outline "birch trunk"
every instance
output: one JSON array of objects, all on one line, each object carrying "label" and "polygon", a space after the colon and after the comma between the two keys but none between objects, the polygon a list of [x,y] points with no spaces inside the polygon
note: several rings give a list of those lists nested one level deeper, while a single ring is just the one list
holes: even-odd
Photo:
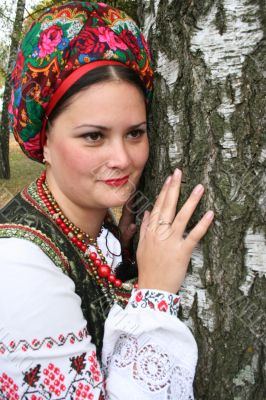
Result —
[{"label": "birch trunk", "polygon": [[5,83],[5,89],[3,99],[3,103],[1,123],[0,132],[0,178],[8,179],[10,178],[9,155],[9,139],[8,116],[8,107],[11,96],[10,76],[14,63],[16,59],[18,46],[21,33],[22,29],[25,6],[25,0],[18,0],[17,4],[16,15],[13,30],[11,43],[9,56],[8,69],[7,75]]},{"label": "birch trunk", "polygon": [[194,333],[199,347],[199,359],[195,381],[195,399],[200,400],[266,400],[266,375],[265,352],[266,326],[266,177],[265,173],[266,145],[265,123],[266,119],[266,2],[258,0],[201,0],[139,0],[139,15],[145,35],[149,39],[156,70],[156,85],[153,106],[150,161],[145,171],[143,191],[152,204],[164,180],[178,165],[183,171],[183,184],[179,208],[197,183],[203,183],[206,189],[204,197],[188,228],[194,225],[206,209],[214,209],[215,220],[209,233],[194,252],[188,274],[182,289],[182,312],[181,317]]}]

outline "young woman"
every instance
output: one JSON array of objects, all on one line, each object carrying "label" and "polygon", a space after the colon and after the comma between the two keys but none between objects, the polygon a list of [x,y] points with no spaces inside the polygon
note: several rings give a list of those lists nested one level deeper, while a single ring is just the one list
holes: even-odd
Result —
[{"label": "young woman", "polygon": [[129,231],[130,216],[126,206],[137,186],[149,154],[147,115],[151,99],[153,75],[148,47],[136,24],[125,14],[102,3],[72,2],[49,10],[33,24],[23,40],[12,77],[13,92],[9,110],[12,131],[26,154],[31,158],[45,163],[45,170],[39,178],[20,193],[1,211],[0,220],[0,399],[7,399],[154,399],[193,399],[192,387],[197,357],[197,347],[191,332],[177,317],[179,301],[178,291],[184,279],[192,250],[206,232],[214,215],[210,210],[184,239],[184,230],[204,191],[199,184],[176,216],[176,210],[182,173],[178,169],[166,181],[151,212],[145,211],[137,250],[138,280],[121,281],[116,275],[118,265],[123,261],[117,227],[111,217],[109,208],[125,205],[120,225],[123,245],[128,243],[132,235]]}]

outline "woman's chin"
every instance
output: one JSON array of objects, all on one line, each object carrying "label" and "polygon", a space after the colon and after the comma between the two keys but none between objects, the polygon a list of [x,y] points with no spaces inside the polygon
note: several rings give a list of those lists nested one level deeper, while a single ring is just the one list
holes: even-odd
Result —
[{"label": "woman's chin", "polygon": [[108,208],[122,207],[129,199],[131,195],[131,192],[127,191],[128,192],[120,192],[118,191],[106,197],[106,204],[108,204]]}]

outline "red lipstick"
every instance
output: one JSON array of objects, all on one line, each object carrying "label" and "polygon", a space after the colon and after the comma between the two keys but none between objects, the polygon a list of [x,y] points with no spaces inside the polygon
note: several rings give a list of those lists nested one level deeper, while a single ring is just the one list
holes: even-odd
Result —
[{"label": "red lipstick", "polygon": [[128,181],[129,176],[127,176],[117,179],[112,179],[104,181],[103,182],[111,186],[121,186],[127,183]]}]

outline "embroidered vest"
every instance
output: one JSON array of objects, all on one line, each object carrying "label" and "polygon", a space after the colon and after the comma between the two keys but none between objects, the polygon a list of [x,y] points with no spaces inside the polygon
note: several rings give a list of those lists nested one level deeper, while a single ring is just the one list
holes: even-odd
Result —
[{"label": "embroidered vest", "polygon": [[[86,268],[86,260],[83,255],[71,242],[65,234],[60,230],[47,213],[37,192],[36,184],[32,183],[31,185],[13,198],[0,212],[0,238],[9,238],[13,237],[26,239],[36,244],[53,262],[58,267],[74,281],[76,293],[80,296],[83,315],[87,322],[88,331],[92,338],[93,342],[96,346],[98,359],[101,360],[101,354],[105,320],[114,301],[107,287],[102,284],[98,284],[93,274],[88,272]],[[123,308],[129,299],[132,286],[130,282],[125,290],[127,284],[123,284],[124,288],[115,289],[115,299]],[[106,228],[112,227],[112,234],[116,228],[110,221]]]}]

